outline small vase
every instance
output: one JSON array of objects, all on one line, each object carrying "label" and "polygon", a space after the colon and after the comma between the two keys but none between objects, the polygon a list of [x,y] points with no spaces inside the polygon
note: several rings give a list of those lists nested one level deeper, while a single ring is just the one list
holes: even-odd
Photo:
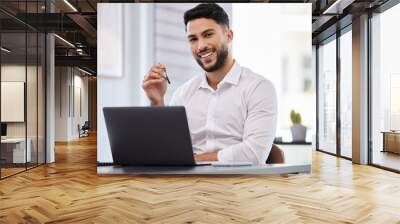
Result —
[{"label": "small vase", "polygon": [[305,142],[306,136],[306,132],[307,128],[304,126],[300,124],[296,124],[291,126],[292,137],[292,141],[295,142]]}]

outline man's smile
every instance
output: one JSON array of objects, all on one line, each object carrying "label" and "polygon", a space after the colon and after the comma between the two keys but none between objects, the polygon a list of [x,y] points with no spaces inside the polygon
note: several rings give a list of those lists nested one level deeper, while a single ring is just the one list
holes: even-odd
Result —
[{"label": "man's smile", "polygon": [[216,51],[212,49],[211,49],[204,51],[197,54],[197,55],[201,60],[203,63],[207,63],[211,62],[212,56],[214,56]]}]

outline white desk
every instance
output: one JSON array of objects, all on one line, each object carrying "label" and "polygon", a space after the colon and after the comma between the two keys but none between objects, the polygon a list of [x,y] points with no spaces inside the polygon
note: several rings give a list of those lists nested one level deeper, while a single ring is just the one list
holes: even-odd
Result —
[{"label": "white desk", "polygon": [[[20,163],[31,162],[31,145],[32,143],[30,138],[27,138],[27,143],[29,144],[25,144],[25,138],[8,138],[4,139],[1,139],[1,141],[2,147],[6,146],[7,147],[11,145],[13,145],[12,151],[13,151],[12,155],[13,159],[12,158],[12,163]],[[27,145],[26,150],[25,152],[25,145]],[[3,148],[2,151],[6,151]]]},{"label": "white desk", "polygon": [[121,175],[172,175],[208,175],[212,174],[213,175],[224,174],[228,175],[239,174],[257,175],[268,174],[277,174],[300,173],[311,173],[311,164],[267,164],[265,165],[254,166],[232,167],[226,167],[204,166],[182,167],[177,167],[167,166],[163,167],[157,166],[97,166],[97,173],[100,175],[114,175],[112,174]]}]

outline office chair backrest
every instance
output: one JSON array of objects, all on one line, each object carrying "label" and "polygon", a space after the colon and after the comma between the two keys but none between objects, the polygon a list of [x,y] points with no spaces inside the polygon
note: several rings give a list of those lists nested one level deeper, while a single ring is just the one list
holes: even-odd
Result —
[{"label": "office chair backrest", "polygon": [[272,145],[271,150],[266,162],[267,164],[271,164],[284,163],[285,161],[284,154],[283,150],[278,147],[277,145],[273,144]]},{"label": "office chair backrest", "polygon": [[90,127],[89,123],[90,125],[89,121],[85,121],[84,126],[83,124],[82,129],[89,129]]}]

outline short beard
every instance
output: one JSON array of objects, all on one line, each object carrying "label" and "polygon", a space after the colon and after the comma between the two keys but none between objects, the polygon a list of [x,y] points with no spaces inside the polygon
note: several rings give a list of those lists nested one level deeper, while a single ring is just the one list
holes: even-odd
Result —
[{"label": "short beard", "polygon": [[209,68],[205,68],[205,67],[201,61],[201,60],[196,57],[195,58],[195,59],[200,66],[201,68],[207,72],[213,72],[217,70],[218,70],[223,67],[226,61],[228,54],[228,49],[226,45],[223,45],[221,50],[219,53],[218,51],[216,52],[218,56],[215,64]]}]

